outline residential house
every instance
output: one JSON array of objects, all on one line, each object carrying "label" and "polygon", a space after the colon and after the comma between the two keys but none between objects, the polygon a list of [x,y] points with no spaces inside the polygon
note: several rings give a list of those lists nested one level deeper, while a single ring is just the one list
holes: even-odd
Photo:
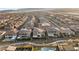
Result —
[{"label": "residential house", "polygon": [[57,37],[58,36],[60,32],[54,27],[50,27],[47,31],[48,37]]},{"label": "residential house", "polygon": [[71,28],[66,28],[62,27],[60,31],[62,31],[60,32],[66,36],[76,35],[75,34],[74,32],[69,29]]},{"label": "residential house", "polygon": [[31,29],[22,29],[20,30],[19,30],[17,34],[17,38],[29,38],[31,34]]},{"label": "residential house", "polygon": [[3,42],[4,41],[14,41],[15,40],[17,36],[17,32],[11,31],[7,31],[5,34]]},{"label": "residential house", "polygon": [[33,32],[33,38],[41,38],[45,37],[45,31],[42,29],[34,27]]}]

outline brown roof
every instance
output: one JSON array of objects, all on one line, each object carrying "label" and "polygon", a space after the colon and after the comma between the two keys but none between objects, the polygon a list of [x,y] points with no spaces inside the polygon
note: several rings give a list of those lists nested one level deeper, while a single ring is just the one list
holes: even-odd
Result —
[{"label": "brown roof", "polygon": [[21,30],[17,33],[20,34],[21,36],[21,34],[25,35],[31,33],[31,31]]},{"label": "brown roof", "polygon": [[12,31],[8,31],[4,34],[7,35],[16,35],[18,33],[13,31]]},{"label": "brown roof", "polygon": [[4,31],[0,31],[0,35],[4,35],[6,32]]}]

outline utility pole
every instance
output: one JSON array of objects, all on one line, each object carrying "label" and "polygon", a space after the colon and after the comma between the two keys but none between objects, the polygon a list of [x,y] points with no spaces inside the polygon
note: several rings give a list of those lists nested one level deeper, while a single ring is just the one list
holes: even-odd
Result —
[{"label": "utility pole", "polygon": [[48,34],[46,29],[45,34],[45,39],[47,43],[48,38]]}]

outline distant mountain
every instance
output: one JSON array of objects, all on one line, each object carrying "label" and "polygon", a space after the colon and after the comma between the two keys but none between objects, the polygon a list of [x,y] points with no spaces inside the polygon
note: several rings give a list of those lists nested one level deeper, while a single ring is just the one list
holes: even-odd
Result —
[{"label": "distant mountain", "polygon": [[3,13],[15,11],[16,10],[0,10],[0,13]]},{"label": "distant mountain", "polygon": [[15,11],[12,12],[30,12],[37,11],[41,11],[50,10],[52,8],[24,8],[20,9],[18,9]]},{"label": "distant mountain", "polygon": [[12,13],[25,12],[27,12],[38,11],[50,10],[52,8],[19,8],[21,9],[18,9],[14,10],[16,9],[12,10],[14,9],[10,10],[12,9],[4,10],[0,10],[0,13],[8,13],[6,12]]},{"label": "distant mountain", "polygon": [[0,13],[16,13],[23,12],[27,12],[40,11],[45,11],[58,12],[79,12],[79,8],[18,8],[20,9],[16,8],[18,9],[12,9],[4,10],[0,10]]},{"label": "distant mountain", "polygon": [[21,9],[17,9],[20,10],[28,11],[31,10],[29,11],[38,10],[48,10],[52,8],[23,8]]}]

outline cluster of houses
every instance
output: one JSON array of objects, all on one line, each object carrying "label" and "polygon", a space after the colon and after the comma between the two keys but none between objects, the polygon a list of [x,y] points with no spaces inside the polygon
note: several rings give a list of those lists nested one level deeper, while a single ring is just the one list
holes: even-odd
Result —
[{"label": "cluster of houses", "polygon": [[[23,28],[20,30],[14,30],[3,32],[1,30],[0,35],[0,39],[4,38],[3,39],[3,41],[13,41],[17,39],[26,38],[31,38],[32,29],[31,31],[31,29]],[[34,38],[39,37],[45,36],[44,35],[43,30],[36,28],[34,28],[32,37],[36,37]]]},{"label": "cluster of houses", "polygon": [[[3,38],[3,41],[15,41],[16,39],[22,39],[22,38],[37,38],[38,39],[38,38],[45,38],[46,37],[46,33],[45,32],[47,32],[47,35],[49,38],[51,37],[54,38],[55,36],[56,38],[59,36],[60,36],[60,31],[59,31],[55,28],[52,27],[50,28],[47,31],[39,28],[34,27],[33,30],[29,28],[27,29],[27,28],[24,28],[20,30],[11,30],[11,31],[7,31],[7,32],[2,31],[0,32],[0,39],[2,39]],[[75,33],[69,31],[68,29],[67,30],[63,30],[63,33],[66,33],[70,35]],[[68,31],[67,30],[68,30]],[[69,31],[69,32],[68,31]]]},{"label": "cluster of houses", "polygon": [[4,40],[2,41],[13,41],[17,39],[24,38],[29,38],[31,33],[31,29],[20,29],[22,30],[17,30],[13,31],[15,30],[9,31],[7,31],[4,35]]},{"label": "cluster of houses", "polygon": [[[8,26],[7,24],[6,28],[8,28],[8,31],[3,30],[5,31],[0,31],[0,39],[3,39],[3,41],[13,41],[17,39],[24,38],[38,38],[36,39],[40,38],[44,38],[48,37],[51,38],[49,37],[56,38],[61,36],[65,37],[68,36],[66,37],[70,36],[69,37],[72,35],[75,35],[74,31],[75,31],[77,31],[75,29],[79,29],[79,26],[75,27],[76,26],[70,26],[70,28],[66,26],[65,28],[65,25],[61,27],[60,25],[60,28],[57,27],[53,24],[45,17],[34,18],[34,16],[32,19],[25,16],[23,18],[23,14],[22,16],[24,21],[23,22],[21,18],[22,25],[24,23],[27,18],[27,23],[24,24],[22,28],[21,26],[21,29],[17,29],[16,27],[12,27],[12,26],[11,24],[12,29],[10,29],[9,24]],[[19,18],[20,20],[20,17],[17,18],[18,17],[14,17],[18,19],[17,20],[17,23],[15,20],[15,24],[16,22],[18,27],[18,23],[21,23],[19,22],[18,21]],[[14,20],[13,23],[12,20],[11,21],[12,22],[14,26]],[[73,32],[71,29],[72,29],[74,28],[74,30]],[[10,20],[9,22],[10,24]],[[9,32],[9,28],[10,30]],[[66,20],[67,22],[67,19]]]}]

